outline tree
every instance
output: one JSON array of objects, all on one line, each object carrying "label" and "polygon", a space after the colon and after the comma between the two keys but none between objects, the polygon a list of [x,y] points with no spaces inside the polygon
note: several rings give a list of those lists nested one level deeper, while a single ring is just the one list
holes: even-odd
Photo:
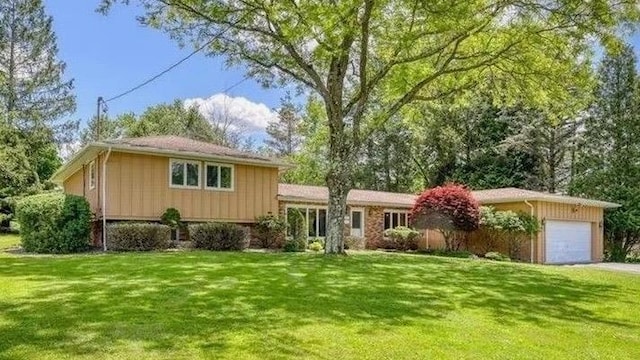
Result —
[{"label": "tree", "polygon": [[[588,41],[594,39],[613,39],[619,25],[637,19],[640,11],[633,0],[585,2],[570,0],[543,2],[529,0],[440,2],[436,3],[419,0],[353,0],[334,2],[308,0],[287,2],[257,0],[233,1],[179,0],[138,0],[146,14],[139,18],[142,23],[165,31],[182,43],[206,44],[209,55],[225,54],[229,64],[244,64],[251,75],[267,86],[280,86],[292,82],[316,94],[324,104],[329,133],[328,170],[325,178],[329,191],[326,253],[343,253],[343,223],[346,210],[346,201],[363,141],[375,129],[415,101],[431,101],[478,85],[489,75],[504,82],[493,90],[506,94],[528,94],[531,101],[565,96],[559,84],[576,81],[589,70],[587,62],[582,61]],[[113,3],[131,0],[103,0],[101,10],[106,11]]]},{"label": "tree", "polygon": [[[123,137],[125,132],[125,126],[134,126],[137,120],[136,114],[130,113],[121,114],[113,118],[109,117],[107,113],[101,114],[100,118],[93,116],[87,123],[86,127],[82,129],[79,136],[80,144],[83,146],[91,142],[108,139],[114,139]],[[98,135],[98,127],[100,132]]]},{"label": "tree", "polygon": [[572,186],[572,194],[599,198],[622,204],[621,208],[606,211],[604,224],[606,252],[610,261],[624,261],[632,248],[640,243],[640,187],[637,182],[640,177],[640,119],[640,83],[636,68],[636,59],[630,46],[624,46],[616,51],[609,51],[600,64],[598,72],[598,82],[595,92],[594,103],[585,121],[583,138],[580,144],[576,164],[576,174]]},{"label": "tree", "polygon": [[266,145],[272,152],[281,157],[290,156],[298,149],[302,142],[302,138],[300,132],[300,124],[301,120],[298,114],[296,107],[292,102],[290,96],[281,100],[281,106],[278,112],[278,119],[269,123],[266,129],[266,133],[271,137],[264,141]]},{"label": "tree", "polygon": [[45,14],[42,2],[38,0],[8,0],[0,2],[0,106],[6,115],[7,125],[15,130],[25,144],[23,148],[30,168],[34,173],[33,181],[37,185],[52,174],[51,168],[58,164],[57,151],[53,144],[55,139],[60,144],[70,139],[70,135],[77,126],[77,121],[59,121],[62,117],[71,113],[75,108],[75,100],[72,80],[63,80],[65,64],[57,58],[56,38],[52,28],[52,18]]},{"label": "tree", "polygon": [[477,229],[479,224],[479,205],[468,188],[462,185],[456,184],[449,184],[426,190],[419,196],[409,214],[410,221],[414,226],[424,229],[436,229],[442,233],[445,240],[445,244],[446,250],[457,250],[459,245],[455,240],[455,236],[460,232],[467,233]]}]

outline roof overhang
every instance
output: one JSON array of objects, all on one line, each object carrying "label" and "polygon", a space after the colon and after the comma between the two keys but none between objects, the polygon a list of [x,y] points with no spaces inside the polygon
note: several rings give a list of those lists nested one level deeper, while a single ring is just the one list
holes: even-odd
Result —
[{"label": "roof overhang", "polygon": [[[399,208],[404,208],[408,209],[412,208],[413,204],[400,203],[388,202],[364,201],[351,201],[347,200],[347,205],[352,206],[357,206],[370,207],[374,206],[378,207]],[[329,201],[326,199],[310,198],[291,196],[286,196],[278,195],[277,199],[280,201],[294,203],[314,204],[327,205]]]},{"label": "roof overhang", "polygon": [[124,144],[115,144],[100,142],[93,142],[84,147],[52,175],[51,181],[57,184],[61,184],[70,176],[80,169],[83,165],[92,160],[101,152],[110,149],[117,152],[156,156],[170,157],[208,161],[213,161],[226,162],[234,164],[252,165],[257,166],[277,168],[280,170],[293,167],[292,165],[284,162],[237,157],[218,155],[210,155],[196,152],[180,151],[152,148],[132,146]]},{"label": "roof overhang", "polygon": [[585,206],[605,208],[617,208],[622,206],[620,204],[596,200],[558,196],[557,198],[540,196],[542,197],[519,197],[507,198],[489,199],[477,200],[481,204],[486,205],[502,203],[514,203],[528,201],[557,203],[577,205],[580,206]]}]

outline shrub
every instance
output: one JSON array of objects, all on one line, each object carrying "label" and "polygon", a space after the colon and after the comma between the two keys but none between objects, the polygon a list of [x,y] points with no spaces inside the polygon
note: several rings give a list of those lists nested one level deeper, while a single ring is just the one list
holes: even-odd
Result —
[{"label": "shrub", "polygon": [[424,191],[417,199],[409,215],[410,222],[415,226],[422,229],[437,229],[442,233],[445,241],[446,250],[457,250],[460,245],[456,238],[456,232],[469,232],[477,229],[479,222],[479,206],[477,201],[473,197],[470,190],[465,186],[457,184],[448,184],[443,186],[437,187]]},{"label": "shrub", "polygon": [[513,258],[519,257],[520,251],[523,243],[529,236],[537,234],[540,230],[540,224],[537,217],[523,212],[505,211],[499,211],[490,206],[484,206],[480,208],[480,222],[483,231],[486,235],[484,242],[484,252],[494,252],[499,242],[504,243],[509,254]]},{"label": "shrub", "polygon": [[90,224],[92,216],[89,203],[83,197],[56,192],[34,195],[25,197],[17,203],[16,216],[21,228],[23,248],[28,252],[47,253],[69,253],[87,250],[90,245],[90,234],[91,228]]},{"label": "shrub", "polygon": [[324,245],[321,243],[317,241],[315,241],[308,245],[308,247],[309,249],[315,252],[318,252],[324,249]]},{"label": "shrub", "polygon": [[386,247],[403,251],[412,250],[417,250],[418,246],[418,242],[421,236],[421,233],[407,227],[399,226],[393,229],[389,229],[384,231],[384,236],[388,238],[390,242],[391,247]]},{"label": "shrub", "polygon": [[507,256],[498,252],[488,252],[483,256],[487,259],[497,261],[506,261],[508,262],[512,260]]},{"label": "shrub", "polygon": [[172,233],[175,232],[175,239],[180,241],[180,232],[186,228],[184,223],[181,220],[181,215],[178,209],[172,208],[167,208],[161,217],[161,223],[166,225],[170,227]]},{"label": "shrub", "polygon": [[148,223],[115,223],[107,225],[107,246],[109,250],[120,251],[146,251],[167,249],[170,245],[171,233],[171,228],[167,225]]},{"label": "shrub", "polygon": [[288,252],[303,252],[305,251],[307,247],[307,243],[306,239],[302,239],[298,238],[300,239],[287,239],[284,244],[283,251]]},{"label": "shrub", "polygon": [[206,223],[189,225],[189,230],[193,248],[217,251],[240,251],[246,249],[249,243],[246,229],[231,223]]},{"label": "shrub", "polygon": [[290,208],[287,212],[287,221],[290,233],[292,240],[300,244],[304,243],[304,249],[308,241],[308,229],[306,220],[304,215],[299,210],[294,208]]},{"label": "shrub", "polygon": [[258,240],[259,244],[262,248],[273,249],[283,248],[286,236],[287,223],[283,218],[273,215],[265,215],[257,218],[257,223],[253,230],[253,236]]},{"label": "shrub", "polygon": [[365,247],[365,238],[361,237],[351,236],[347,236],[344,241],[344,248],[347,250],[363,250]]}]

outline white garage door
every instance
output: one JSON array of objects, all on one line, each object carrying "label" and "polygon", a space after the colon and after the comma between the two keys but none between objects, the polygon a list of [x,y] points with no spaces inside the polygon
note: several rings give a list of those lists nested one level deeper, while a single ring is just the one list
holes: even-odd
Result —
[{"label": "white garage door", "polygon": [[545,226],[546,230],[546,263],[570,263],[591,262],[591,223],[587,222],[557,221],[547,221]]}]

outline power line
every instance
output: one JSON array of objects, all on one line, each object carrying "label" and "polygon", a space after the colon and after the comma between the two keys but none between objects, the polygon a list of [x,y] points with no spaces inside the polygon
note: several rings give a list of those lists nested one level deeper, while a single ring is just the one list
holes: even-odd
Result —
[{"label": "power line", "polygon": [[[136,86],[135,86],[128,90],[110,98],[103,101],[106,103],[116,100],[133,92],[145,86],[161,77],[175,68],[199,52],[204,49],[231,29],[234,24],[232,24],[217,34],[210,40],[201,46],[197,48],[185,57],[178,61],[159,73]],[[236,23],[240,21],[239,19]]]}]

